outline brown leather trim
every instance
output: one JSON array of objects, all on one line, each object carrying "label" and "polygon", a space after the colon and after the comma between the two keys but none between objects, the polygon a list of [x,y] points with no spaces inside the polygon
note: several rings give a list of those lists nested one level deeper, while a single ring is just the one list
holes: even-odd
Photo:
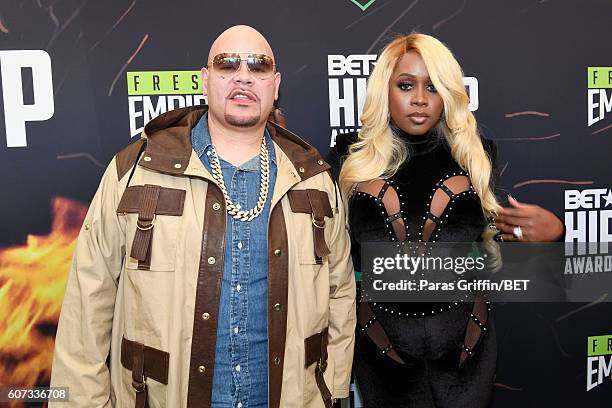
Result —
[{"label": "brown leather trim", "polygon": [[138,270],[149,270],[150,268],[153,233],[156,215],[177,216],[182,215],[184,206],[186,191],[181,189],[167,188],[156,185],[147,184],[141,185],[130,186],[125,189],[117,209],[117,213],[138,213],[137,229],[135,233],[130,256],[138,261]]},{"label": "brown leather trim", "polygon": [[321,358],[323,342],[327,342],[328,330],[326,327],[322,332],[314,334],[310,336],[304,340],[305,354],[305,368],[309,367],[312,364],[317,362]]},{"label": "brown leather trim", "polygon": [[267,128],[273,140],[283,151],[288,157],[297,170],[302,180],[305,180],[317,174],[330,170],[331,166],[324,160],[316,148],[310,145],[293,133],[273,122],[268,121]]},{"label": "brown leather trim", "polygon": [[[130,257],[142,261],[150,260],[150,252],[153,234],[155,217],[155,212],[158,202],[160,190],[161,186],[148,184],[144,186],[142,194],[141,207],[138,213],[137,226],[134,237],[131,250]],[[145,265],[150,266],[150,262]]]},{"label": "brown leather trim", "polygon": [[147,146],[138,164],[152,170],[173,175],[182,175],[188,166],[192,151],[191,136],[191,131],[206,111],[208,107],[195,106],[170,111],[158,116],[146,124],[144,132],[148,140]]},{"label": "brown leather trim", "polygon": [[146,379],[144,372],[145,357],[144,354],[144,345],[141,343],[133,343],[132,352],[132,386],[136,393],[135,404],[135,408],[148,408],[147,398],[148,394]]},{"label": "brown leather trim", "polygon": [[159,171],[167,174],[176,175],[182,175],[187,167],[190,157],[188,156],[179,156],[170,154],[166,154],[163,152],[158,152],[145,149],[145,150],[138,164],[143,167],[156,171]]},{"label": "brown leather trim", "polygon": [[285,351],[287,320],[288,290],[288,241],[282,202],[279,202],[272,211],[269,220],[268,243],[268,350],[269,360],[268,364],[269,386],[268,407],[273,408],[279,408],[281,394]]},{"label": "brown leather trim", "polygon": [[316,201],[316,205],[322,209],[325,216],[329,217],[333,217],[333,213],[327,192],[314,189],[309,189],[305,190],[291,190],[286,193],[288,197],[292,211],[298,213],[302,213],[313,214],[313,206],[311,202]]},{"label": "brown leather trim", "polygon": [[[155,214],[159,215],[179,216],[183,214],[184,203],[186,194],[186,190],[162,187],[161,186]],[[144,186],[140,185],[126,187],[118,206],[117,213],[138,213],[140,209],[144,190]]]},{"label": "brown leather trim", "polygon": [[[134,366],[135,361],[142,361],[142,371],[145,377],[153,379],[159,383],[167,384],[168,380],[169,353],[127,339],[123,336],[121,346],[121,364],[127,369],[131,371]],[[139,350],[142,352],[142,356],[137,355]]]},{"label": "brown leather trim", "polygon": [[328,343],[328,328],[325,328],[322,332],[312,335],[304,340],[305,354],[305,368],[309,367],[312,363],[317,363],[315,371],[315,379],[323,400],[324,404],[326,408],[331,408],[333,404],[332,395],[324,380],[324,373],[327,368],[328,353],[327,349]]},{"label": "brown leather trim", "polygon": [[305,190],[292,190],[287,193],[292,211],[295,212],[311,214],[312,218],[314,247],[315,256],[318,264],[322,262],[322,258],[330,254],[330,250],[325,241],[324,229],[325,227],[325,216],[330,217],[334,216],[332,210],[327,192],[314,189],[307,189]]},{"label": "brown leather trim", "polygon": [[119,152],[115,157],[115,161],[117,173],[118,180],[121,180],[134,165],[137,158],[138,153],[143,143],[145,143],[145,139],[139,139],[126,147]]},{"label": "brown leather trim", "polygon": [[[195,305],[187,401],[187,407],[211,407],[212,386],[214,367],[221,279],[223,273],[226,221],[225,200],[219,188],[210,182],[207,190],[201,252],[195,301]],[[221,203],[222,208],[217,211],[212,210],[213,203]]]}]

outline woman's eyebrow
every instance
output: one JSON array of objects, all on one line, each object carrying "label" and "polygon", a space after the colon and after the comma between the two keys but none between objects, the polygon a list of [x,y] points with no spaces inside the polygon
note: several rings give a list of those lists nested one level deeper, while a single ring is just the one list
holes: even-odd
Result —
[{"label": "woman's eyebrow", "polygon": [[421,78],[428,81],[430,80],[430,77],[428,75],[420,76],[414,74],[406,73],[401,73],[395,78],[407,77],[411,79],[421,79]]}]

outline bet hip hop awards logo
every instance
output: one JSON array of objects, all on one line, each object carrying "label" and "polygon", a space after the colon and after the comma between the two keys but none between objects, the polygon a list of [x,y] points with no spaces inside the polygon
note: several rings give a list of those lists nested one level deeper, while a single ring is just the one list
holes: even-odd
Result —
[{"label": "bet hip hop awards logo", "polygon": [[[328,55],[329,114],[331,135],[330,142],[330,147],[335,147],[337,135],[357,131],[361,128],[361,115],[365,100],[367,79],[371,73],[377,59],[377,55],[369,54],[359,54],[355,55]],[[469,97],[469,111],[475,111],[479,108],[478,89],[478,80],[474,77],[464,77],[464,81]]]},{"label": "bet hip hop awards logo", "polygon": [[565,242],[565,274],[576,274],[606,272],[612,272],[612,256],[609,249],[609,244],[612,240],[612,189],[604,188],[594,188],[596,189],[570,190],[565,190],[565,223],[566,229]]}]

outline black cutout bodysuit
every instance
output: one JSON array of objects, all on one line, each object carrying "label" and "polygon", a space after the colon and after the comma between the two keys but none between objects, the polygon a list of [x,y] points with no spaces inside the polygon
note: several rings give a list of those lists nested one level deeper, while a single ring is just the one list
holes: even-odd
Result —
[{"label": "black cutout bodysuit", "polygon": [[[464,303],[363,303],[359,304],[354,368],[365,407],[484,407],[488,405],[495,373],[496,355],[495,331],[489,315],[490,306],[484,302]],[[445,139],[434,132],[420,136],[413,136],[396,129],[409,150],[409,158],[391,178],[360,183],[354,190],[348,202],[348,212],[353,261],[356,271],[361,271],[361,243],[402,241],[415,242],[470,242],[478,240],[487,224],[478,195],[471,186],[468,173],[455,162]],[[347,154],[349,145],[356,140],[356,134],[338,135],[336,146],[327,157],[337,177],[342,157]],[[493,152],[492,146],[483,140],[486,151]]]}]

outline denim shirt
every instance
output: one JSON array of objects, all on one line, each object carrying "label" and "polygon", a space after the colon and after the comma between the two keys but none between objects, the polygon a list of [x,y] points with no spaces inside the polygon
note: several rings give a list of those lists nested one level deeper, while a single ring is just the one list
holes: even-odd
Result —
[{"label": "denim shirt", "polygon": [[[272,195],[276,178],[276,163],[273,144],[269,132],[264,130],[270,159],[270,171],[268,196],[262,213],[251,221],[242,222],[227,214],[227,226],[225,240],[224,268],[222,277],[212,394],[212,406],[216,408],[263,408],[268,406],[268,342],[267,319],[268,263],[268,225]],[[260,159],[258,155],[239,167],[234,166],[219,157],[225,185],[233,203],[245,211],[253,208],[258,200],[260,185]],[[212,143],[208,128],[208,113],[206,113],[192,130],[191,136],[193,149],[207,169],[211,170]]]}]

